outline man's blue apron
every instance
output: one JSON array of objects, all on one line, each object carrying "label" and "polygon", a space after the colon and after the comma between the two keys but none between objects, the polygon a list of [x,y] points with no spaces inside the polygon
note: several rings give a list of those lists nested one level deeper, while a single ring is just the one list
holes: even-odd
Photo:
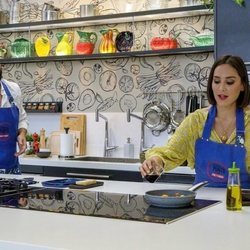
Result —
[{"label": "man's blue apron", "polygon": [[215,187],[227,187],[228,172],[228,168],[231,167],[233,162],[236,162],[236,166],[240,169],[240,173],[241,187],[246,188],[250,188],[250,176],[246,170],[246,150],[244,146],[244,135],[245,131],[244,120],[244,113],[242,108],[238,108],[236,111],[236,144],[229,144],[219,143],[209,140],[210,136],[214,123],[217,111],[216,107],[212,106],[209,111],[207,119],[204,128],[203,133],[201,138],[197,139],[195,146],[195,170],[196,172],[195,183],[201,182],[206,180],[209,181],[208,186]]},{"label": "man's blue apron", "polygon": [[20,174],[19,164],[18,159],[15,155],[16,149],[16,145],[18,132],[19,114],[19,110],[13,102],[14,100],[8,88],[2,79],[1,83],[11,105],[12,106],[7,108],[2,106],[0,109],[0,173]]}]

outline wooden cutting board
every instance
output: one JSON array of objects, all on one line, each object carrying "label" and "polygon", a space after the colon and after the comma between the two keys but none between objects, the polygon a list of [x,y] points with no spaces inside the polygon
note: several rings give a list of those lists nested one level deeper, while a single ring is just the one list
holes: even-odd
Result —
[{"label": "wooden cutting board", "polygon": [[80,148],[80,155],[85,155],[86,153],[86,115],[82,114],[62,114],[61,117],[60,124],[60,128],[62,131],[66,127],[73,131],[80,131],[80,142],[79,146]]},{"label": "wooden cutting board", "polygon": [[[51,154],[54,155],[59,155],[60,153],[60,135],[65,133],[66,132],[62,130],[60,131],[54,131],[50,134],[48,142],[48,145],[51,151]],[[69,133],[74,135],[74,149],[75,155],[81,155],[80,150],[80,143],[81,133],[80,131],[76,131],[70,130]]]}]

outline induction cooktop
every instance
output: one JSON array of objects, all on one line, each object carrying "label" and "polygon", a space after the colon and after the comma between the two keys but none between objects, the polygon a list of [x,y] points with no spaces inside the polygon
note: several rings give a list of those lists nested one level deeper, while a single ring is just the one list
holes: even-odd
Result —
[{"label": "induction cooktop", "polygon": [[89,216],[112,218],[147,222],[160,223],[164,224],[173,222],[186,216],[197,212],[216,204],[221,201],[196,199],[189,207],[181,208],[161,208],[148,205],[145,201],[143,195],[125,194],[99,192],[95,192],[87,190],[71,189],[41,188],[30,189],[11,194],[7,194],[0,197],[0,207],[16,208],[30,210],[37,210],[41,212],[53,212]]}]

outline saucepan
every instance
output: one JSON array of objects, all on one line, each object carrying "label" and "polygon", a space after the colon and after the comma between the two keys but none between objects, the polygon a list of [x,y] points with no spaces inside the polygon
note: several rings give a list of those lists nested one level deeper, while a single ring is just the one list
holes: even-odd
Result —
[{"label": "saucepan", "polygon": [[150,205],[152,205],[158,207],[173,208],[190,206],[191,204],[194,200],[196,196],[196,192],[195,191],[204,186],[209,182],[206,181],[195,184],[187,190],[171,189],[154,190],[148,191],[147,191],[144,196],[145,201]]}]

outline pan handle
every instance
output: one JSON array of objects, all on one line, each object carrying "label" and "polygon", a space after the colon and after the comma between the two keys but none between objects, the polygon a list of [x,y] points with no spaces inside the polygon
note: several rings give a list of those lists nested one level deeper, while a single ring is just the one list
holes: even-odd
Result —
[{"label": "pan handle", "polygon": [[204,186],[208,184],[208,181],[202,181],[204,182],[200,182],[194,185],[187,190],[191,191],[195,191]]}]

